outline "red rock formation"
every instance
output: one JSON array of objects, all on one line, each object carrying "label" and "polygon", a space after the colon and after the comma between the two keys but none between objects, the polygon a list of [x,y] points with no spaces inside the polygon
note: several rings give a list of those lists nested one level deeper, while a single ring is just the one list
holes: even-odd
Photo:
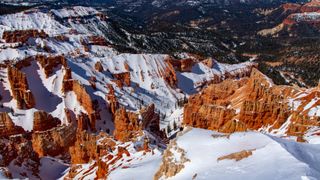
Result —
[{"label": "red rock formation", "polygon": [[104,46],[108,46],[108,44],[105,38],[98,36],[90,36],[89,39],[89,45],[95,45]]},{"label": "red rock formation", "polygon": [[28,57],[24,59],[19,61],[14,64],[14,67],[20,70],[25,67],[27,67],[31,65],[31,62],[35,59],[32,57]]},{"label": "red rock formation", "polygon": [[53,128],[58,126],[61,123],[59,119],[57,118],[52,117],[51,115],[43,111],[36,111],[38,112],[34,112],[34,120],[33,131],[45,131]]},{"label": "red rock formation", "polygon": [[118,80],[122,82],[124,82],[122,83],[126,86],[130,86],[131,81],[130,72],[122,72],[124,73],[113,74],[113,77]]},{"label": "red rock formation", "polygon": [[35,101],[32,93],[29,89],[27,79],[25,74],[16,68],[9,66],[8,69],[8,77],[10,84],[12,95],[15,100],[16,98],[17,103],[17,107],[20,109],[25,109],[23,108],[29,109],[34,107],[35,103]]},{"label": "red rock formation", "polygon": [[57,41],[63,41],[61,42],[68,41],[69,41],[69,38],[63,35],[58,35],[54,37]]},{"label": "red rock formation", "polygon": [[82,113],[78,116],[77,120],[78,124],[78,126],[77,124],[78,130],[84,131],[82,130],[88,130],[90,127],[90,120],[88,115],[83,113]]},{"label": "red rock formation", "polygon": [[42,68],[43,68],[47,78],[53,73],[54,69],[60,65],[64,66],[65,68],[67,67],[67,63],[65,58],[63,57],[65,56],[61,56],[47,57],[42,55],[38,55],[37,57],[36,55],[36,59],[40,64]]},{"label": "red rock formation", "polygon": [[95,68],[98,72],[100,72],[104,71],[104,69],[100,61],[98,61],[97,63],[96,61]]},{"label": "red rock formation", "polygon": [[97,149],[97,140],[96,136],[89,134],[84,131],[78,131],[76,137],[76,144],[75,142],[74,146],[70,147],[69,151],[71,156],[71,160],[72,164],[82,164],[87,163],[91,160],[94,160],[98,158]]},{"label": "red rock formation", "polygon": [[15,43],[20,42],[24,43],[28,41],[29,38],[45,38],[49,36],[43,31],[43,30],[39,32],[38,30],[18,30],[14,31],[4,31],[3,34],[2,38],[8,43]]},{"label": "red rock formation", "polygon": [[114,116],[114,122],[115,126],[114,135],[115,139],[125,142],[125,141],[129,141],[132,137],[133,139],[133,134],[138,131],[141,130],[141,125],[139,122],[138,115],[131,112],[127,112],[125,108],[121,108],[117,110]]},{"label": "red rock formation", "polygon": [[80,104],[86,111],[87,112],[90,119],[90,126],[93,131],[95,128],[95,120],[96,122],[95,115],[95,111],[93,106],[91,97],[90,96],[82,85],[77,81],[73,81],[73,88],[72,88],[75,93],[77,97],[77,99]]},{"label": "red rock formation", "polygon": [[100,160],[99,159],[97,163],[98,169],[96,172],[96,178],[99,179],[107,179],[108,172],[109,168],[109,164],[108,164],[105,162]]},{"label": "red rock formation", "polygon": [[155,113],[155,108],[154,104],[152,104],[146,108],[141,110],[140,112],[142,119],[142,129],[147,130],[151,133],[155,135],[161,139],[163,139],[167,138],[165,133],[164,132],[160,130],[160,118],[159,114]]},{"label": "red rock formation", "polygon": [[119,102],[118,104],[117,98],[115,94],[115,92],[113,86],[110,84],[108,84],[109,93],[106,96],[106,98],[109,102],[109,109],[112,115],[114,116],[116,111],[119,107]]},{"label": "red rock formation", "polygon": [[171,63],[168,62],[170,61],[166,61],[166,67],[164,71],[160,72],[162,77],[171,87],[175,88],[177,86],[177,82],[178,82],[174,67],[173,67]]},{"label": "red rock formation", "polygon": [[213,67],[215,63],[212,58],[209,58],[204,60],[201,62],[210,68],[214,68]]},{"label": "red rock formation", "polygon": [[114,116],[114,120],[115,126],[114,135],[115,139],[125,142],[130,140],[134,137],[137,132],[142,130],[146,130],[157,137],[161,137],[159,138],[164,139],[166,138],[165,132],[160,131],[160,120],[159,115],[155,113],[155,107],[154,105],[150,105],[150,106],[140,111],[141,117],[141,119],[139,119],[138,114],[132,113],[133,112],[128,112],[123,108],[118,109],[115,114]]},{"label": "red rock formation", "polygon": [[194,59],[190,58],[186,59],[178,60],[171,58],[169,58],[165,61],[171,64],[174,68],[176,70],[182,72],[191,72],[193,65],[197,63],[198,62]]},{"label": "red rock formation", "polygon": [[83,120],[87,119],[83,116],[80,116],[79,119],[83,122],[80,122],[80,129],[84,128],[87,125],[89,126],[91,130],[95,131],[95,126],[97,118],[99,118],[99,115],[96,109],[93,105],[93,100],[92,100],[90,95],[88,94],[86,90],[78,81],[70,79],[71,77],[71,71],[67,69],[66,73],[64,77],[63,85],[63,89],[62,91],[66,93],[67,92],[72,91],[76,94],[77,100],[84,109],[85,109],[89,119],[89,123],[90,124],[86,124]]},{"label": "red rock formation", "polygon": [[[2,158],[1,159],[1,166],[9,166],[10,163],[14,164],[17,167],[22,167],[23,164],[23,170],[29,171],[33,173],[33,175],[37,177],[39,173],[39,169],[40,161],[38,156],[36,152],[33,151],[32,144],[27,135],[23,136],[21,135],[19,136],[11,136],[7,139],[1,138],[0,141],[0,154]],[[19,174],[23,177],[28,178],[26,174]]]},{"label": "red rock formation", "polygon": [[96,81],[97,83],[96,77],[92,76],[91,76],[89,80],[90,85],[95,91],[96,89]]},{"label": "red rock formation", "polygon": [[64,155],[68,153],[69,147],[74,145],[76,138],[76,129],[77,128],[72,125],[70,126],[64,126],[56,128],[54,128],[48,131],[36,132],[35,131],[32,135],[32,145],[34,150],[40,157],[45,156],[51,156]]},{"label": "red rock formation", "polygon": [[0,137],[7,137],[13,135],[25,133],[24,129],[22,127],[18,126],[15,125],[12,120],[8,114],[8,113],[3,112],[1,113],[0,114]]},{"label": "red rock formation", "polygon": [[291,115],[291,121],[287,132],[289,135],[302,136],[306,131],[312,127],[319,126],[319,118],[313,117],[309,117],[303,112],[304,106],[317,96],[316,91],[305,97],[306,100],[300,100],[306,102],[296,111],[290,110],[287,99],[295,96],[298,91],[288,86],[274,86],[270,80],[257,70],[254,68],[249,78],[245,78],[239,81],[230,79],[218,84],[213,84],[204,89],[201,93],[190,97],[189,102],[185,105],[184,112],[184,124],[195,127],[221,131],[222,132],[231,133],[236,131],[255,130],[268,127],[269,130],[278,129],[286,122]]},{"label": "red rock formation", "polygon": [[320,1],[318,0],[313,0],[310,2],[305,4],[301,7],[300,11],[304,13],[305,12],[316,12],[320,11]]},{"label": "red rock formation", "polygon": [[294,13],[299,11],[301,7],[301,6],[300,4],[292,3],[286,3],[281,6],[285,12]]}]

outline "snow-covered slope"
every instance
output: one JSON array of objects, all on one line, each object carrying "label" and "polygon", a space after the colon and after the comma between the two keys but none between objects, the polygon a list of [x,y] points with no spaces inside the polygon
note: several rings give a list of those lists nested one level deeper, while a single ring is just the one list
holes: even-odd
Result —
[{"label": "snow-covered slope", "polygon": [[[222,134],[207,130],[197,129],[192,129],[179,136],[176,141],[177,147],[185,151],[185,156],[189,161],[184,163],[184,168],[173,177],[168,177],[168,179],[190,179],[194,177],[198,179],[248,179],[252,180],[257,179],[273,180],[280,179],[295,179],[299,180],[304,179],[318,179],[320,176],[320,161],[319,157],[320,149],[320,144],[303,144],[292,141],[255,132],[236,133],[229,135]],[[228,155],[245,151],[253,153],[243,157],[243,153],[238,160],[232,159],[237,157]]]}]

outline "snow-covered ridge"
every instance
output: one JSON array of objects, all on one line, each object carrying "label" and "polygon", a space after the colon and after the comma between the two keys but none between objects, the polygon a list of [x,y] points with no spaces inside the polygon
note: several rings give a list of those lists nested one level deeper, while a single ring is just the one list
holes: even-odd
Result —
[{"label": "snow-covered ridge", "polygon": [[44,12],[40,9],[33,9],[25,11],[20,13],[4,15],[0,16],[0,39],[4,31],[25,30],[29,30],[34,29],[39,30],[43,30],[50,36],[54,36],[69,33],[70,30],[75,30],[79,33],[88,34],[98,34],[96,33],[102,34],[101,32],[97,32],[93,29],[88,30],[89,27],[85,27],[84,25],[78,24],[71,21],[64,24],[62,24],[55,19],[58,18],[83,18],[89,16],[92,18],[97,18],[103,26],[105,23],[97,16],[101,14],[95,9],[90,7],[77,6],[73,7],[60,9],[53,9],[48,12]]},{"label": "snow-covered ridge", "polygon": [[74,7],[59,9],[55,10],[55,9],[50,11],[56,16],[60,18],[78,17],[82,17],[91,15],[95,15],[99,14],[99,11],[91,7],[75,6]]},{"label": "snow-covered ridge", "polygon": [[69,31],[69,29],[59,23],[46,13],[41,12],[36,10],[35,12],[28,13],[24,12],[20,13],[6,15],[0,16],[0,36],[2,39],[2,34],[4,31],[25,30],[35,29],[39,30],[43,30],[48,34],[52,36],[54,35],[63,34]]},{"label": "snow-covered ridge", "polygon": [[290,15],[289,19],[290,18],[291,18],[295,20],[297,22],[302,22],[306,21],[309,22],[307,21],[316,22],[314,21],[319,22],[320,20],[320,12],[306,12],[304,13],[298,13]]}]

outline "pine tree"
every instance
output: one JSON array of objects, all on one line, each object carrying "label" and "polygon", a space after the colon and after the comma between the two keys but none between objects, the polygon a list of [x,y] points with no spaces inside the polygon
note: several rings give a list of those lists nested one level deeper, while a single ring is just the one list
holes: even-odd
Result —
[{"label": "pine tree", "polygon": [[177,130],[178,127],[177,126],[176,120],[175,122],[174,120],[173,126],[174,130]]},{"label": "pine tree", "polygon": [[169,135],[171,132],[172,131],[171,128],[170,123],[167,127],[167,134]]}]

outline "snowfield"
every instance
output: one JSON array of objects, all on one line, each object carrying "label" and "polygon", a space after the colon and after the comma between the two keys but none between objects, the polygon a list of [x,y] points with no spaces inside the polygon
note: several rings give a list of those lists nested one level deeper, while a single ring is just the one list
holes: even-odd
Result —
[{"label": "snowfield", "polygon": [[[213,137],[213,135],[222,135],[213,131],[198,129],[193,129],[177,139],[178,146],[186,151],[186,155],[190,162],[185,163],[185,168],[175,176],[169,179],[191,179],[196,173],[196,179],[223,179],[227,180],[240,179],[246,179],[251,180],[260,179],[267,180],[286,179],[295,180],[311,179],[315,180],[320,178],[320,144],[304,144],[293,141],[278,138],[256,132],[252,132],[236,133],[232,134],[228,137]],[[216,160],[220,157],[234,153],[239,152],[245,150],[253,150],[252,155],[239,161],[231,160]]]}]

